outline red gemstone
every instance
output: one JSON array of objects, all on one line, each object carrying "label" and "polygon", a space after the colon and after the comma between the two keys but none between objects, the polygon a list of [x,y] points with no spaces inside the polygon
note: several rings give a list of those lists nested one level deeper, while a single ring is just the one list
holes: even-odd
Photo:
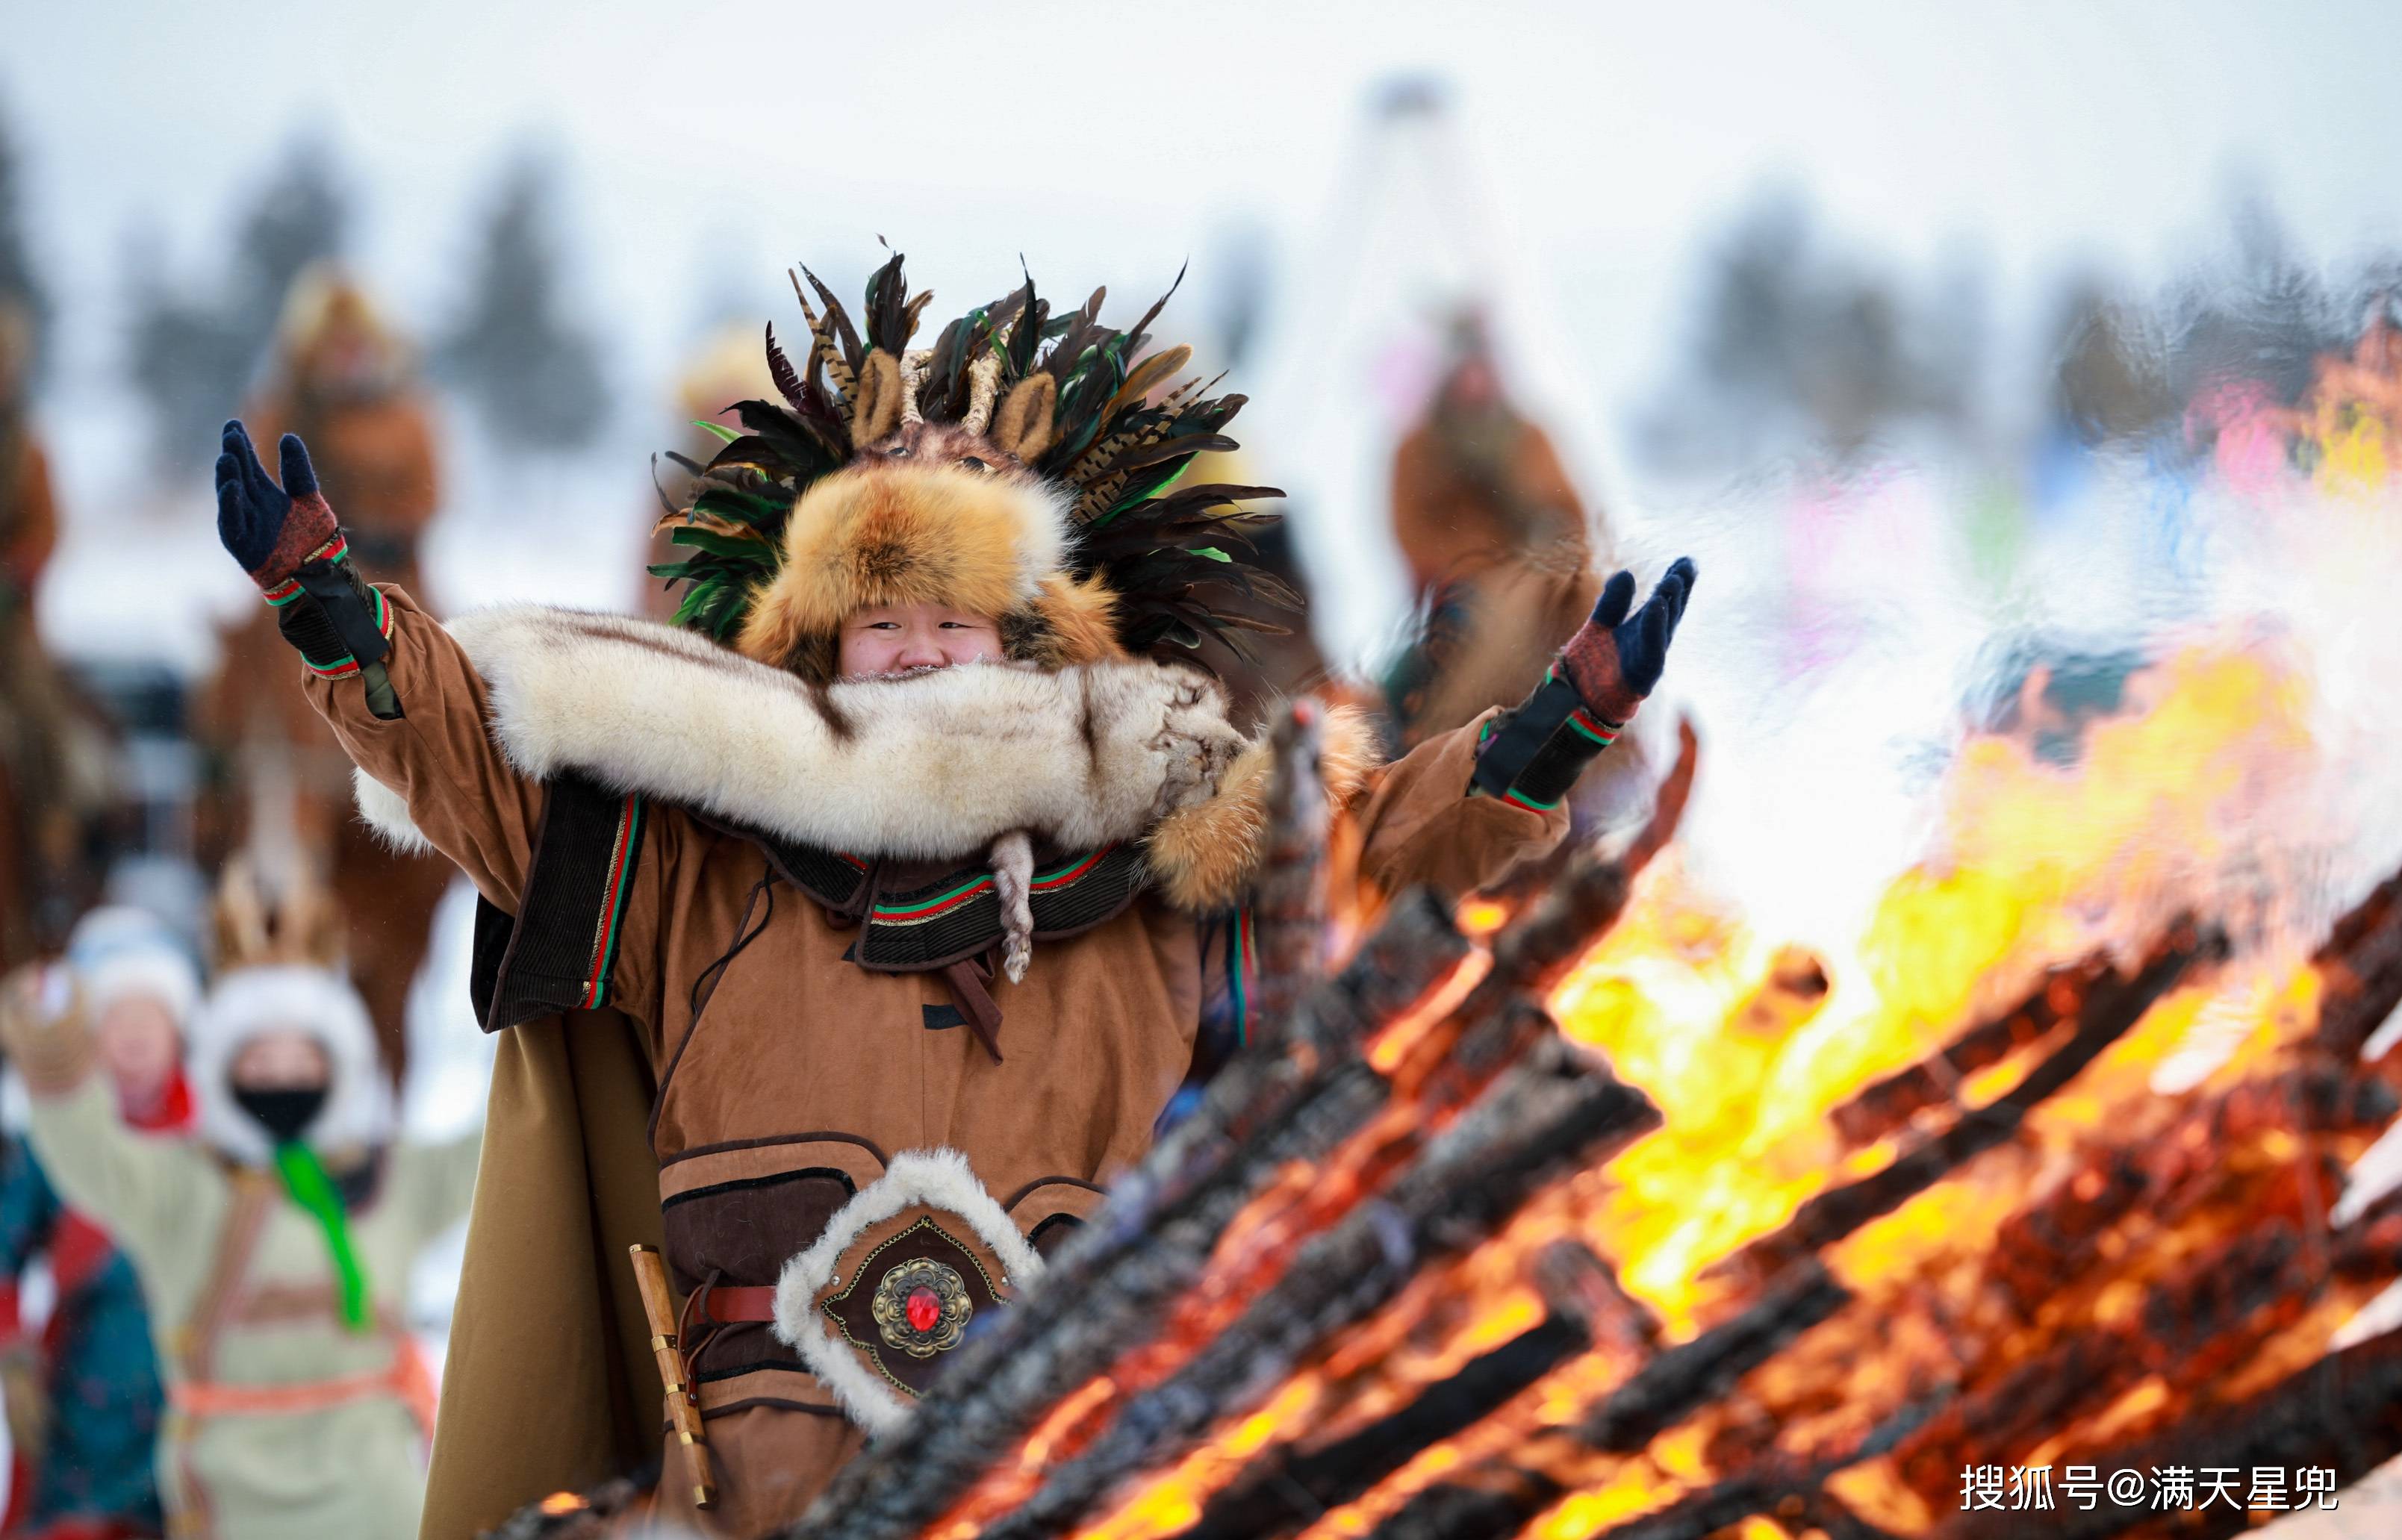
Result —
[{"label": "red gemstone", "polygon": [[940,1320],[942,1313],[941,1300],[932,1288],[921,1286],[910,1291],[905,1301],[906,1317],[911,1329],[921,1334],[931,1332]]}]

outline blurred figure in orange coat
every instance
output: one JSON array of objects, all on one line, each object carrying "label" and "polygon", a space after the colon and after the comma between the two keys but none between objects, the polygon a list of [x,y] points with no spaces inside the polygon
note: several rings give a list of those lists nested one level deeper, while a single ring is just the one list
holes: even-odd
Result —
[{"label": "blurred figure in orange coat", "polygon": [[[738,434],[742,429],[733,406],[743,400],[780,401],[766,362],[761,334],[747,323],[730,323],[711,333],[691,355],[675,386],[676,452],[705,466],[727,440],[699,425],[707,421]],[[692,554],[689,548],[670,544],[664,520],[689,503],[695,490],[693,475],[662,455],[654,461],[656,508],[663,509],[647,546],[646,561],[650,566],[680,562]],[[645,573],[641,612],[652,619],[672,621],[682,595],[670,584]]]},{"label": "blurred figure in orange coat", "polygon": [[29,417],[34,337],[29,318],[16,306],[0,301],[0,968],[14,967],[60,945],[69,922],[97,893],[85,837],[106,792],[99,726],[78,708],[38,638],[34,605],[40,580],[57,543],[59,525],[47,458]]},{"label": "blurred figure in orange coat", "polygon": [[[399,854],[384,846],[353,817],[350,762],[296,690],[265,687],[288,676],[295,666],[270,610],[262,607],[221,634],[222,664],[195,712],[195,733],[211,772],[200,819],[200,853],[205,867],[247,846],[273,849],[283,841],[330,885],[347,921],[348,959],[355,986],[366,1002],[385,1060],[396,1075],[405,1063],[406,996],[427,950],[432,913],[449,882],[449,866],[431,854]],[[360,288],[338,269],[321,265],[301,275],[287,301],[269,385],[244,414],[269,445],[286,432],[305,438],[328,497],[340,499],[349,547],[366,570],[389,573],[414,597],[424,594],[418,548],[439,506],[432,415],[405,345],[388,329]]]},{"label": "blurred figure in orange coat", "polygon": [[1481,317],[1467,311],[1453,323],[1448,367],[1423,419],[1402,439],[1394,459],[1391,491],[1393,527],[1423,618],[1418,638],[1387,677],[1387,704],[1402,748],[1459,725],[1488,708],[1514,704],[1530,671],[1537,671],[1590,612],[1600,589],[1586,512],[1546,433],[1515,408],[1506,392]]}]

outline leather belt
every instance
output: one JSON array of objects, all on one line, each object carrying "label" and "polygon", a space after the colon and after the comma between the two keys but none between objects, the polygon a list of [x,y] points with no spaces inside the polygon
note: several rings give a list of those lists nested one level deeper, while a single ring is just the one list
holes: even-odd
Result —
[{"label": "leather belt", "polygon": [[701,1319],[725,1325],[773,1322],[775,1318],[774,1301],[775,1288],[771,1286],[718,1286],[704,1290],[697,1312]]}]

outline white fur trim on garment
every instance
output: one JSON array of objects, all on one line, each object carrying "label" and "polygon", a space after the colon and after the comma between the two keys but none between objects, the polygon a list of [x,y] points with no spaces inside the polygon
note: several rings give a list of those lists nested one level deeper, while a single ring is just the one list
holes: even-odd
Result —
[{"label": "white fur trim on garment", "polygon": [[354,989],[332,971],[311,967],[286,965],[245,969],[224,975],[192,1021],[187,1061],[200,1135],[205,1142],[240,1162],[261,1168],[272,1162],[273,1146],[267,1130],[235,1101],[228,1074],[243,1045],[261,1033],[285,1029],[304,1032],[324,1047],[330,1071],[327,1099],[301,1136],[319,1154],[371,1148],[388,1141],[395,1120],[392,1093],[379,1061],[371,1022]]},{"label": "white fur trim on garment", "polygon": [[891,1159],[885,1175],[858,1192],[831,1217],[817,1242],[783,1264],[775,1288],[774,1334],[793,1347],[853,1420],[874,1436],[887,1435],[906,1422],[912,1406],[860,1362],[856,1354],[835,1338],[816,1304],[818,1295],[833,1284],[841,1254],[863,1231],[913,1206],[922,1205],[958,1215],[999,1258],[1013,1292],[1030,1284],[1043,1271],[1042,1259],[974,1176],[964,1155],[953,1148],[904,1151]]},{"label": "white fur trim on garment", "polygon": [[355,803],[363,822],[390,848],[400,855],[421,855],[433,853],[435,848],[410,819],[405,797],[368,775],[363,768],[352,770]]},{"label": "white fur trim on garment", "polygon": [[[518,770],[538,780],[568,770],[806,843],[865,856],[951,859],[983,853],[999,835],[1019,830],[1079,851],[1141,836],[1166,810],[1165,799],[1191,795],[1189,761],[1222,766],[1241,748],[1216,685],[1196,673],[1146,663],[1103,664],[1043,672],[1009,665],[969,665],[903,679],[848,681],[822,690],[672,626],[589,612],[516,606],[459,618],[449,626],[490,688],[492,737]],[[416,835],[395,803],[362,777],[362,816],[395,841]]]}]

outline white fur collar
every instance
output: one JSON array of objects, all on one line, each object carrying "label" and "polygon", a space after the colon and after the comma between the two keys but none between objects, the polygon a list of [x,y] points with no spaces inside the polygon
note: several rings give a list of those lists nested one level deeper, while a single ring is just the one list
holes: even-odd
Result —
[{"label": "white fur collar", "polygon": [[372,1026],[356,993],[333,971],[295,965],[249,968],[221,977],[191,1023],[187,1065],[200,1139],[238,1161],[259,1168],[272,1164],[272,1144],[265,1128],[234,1100],[228,1073],[242,1046],[261,1032],[286,1029],[304,1031],[324,1046],[332,1074],[327,1100],[301,1136],[319,1154],[370,1148],[390,1140],[395,1120],[392,1093],[379,1062]]},{"label": "white fur collar", "polygon": [[[1243,742],[1225,722],[1222,694],[1202,675],[1145,663],[1095,665],[1046,673],[1011,665],[962,667],[906,680],[849,682],[820,688],[669,626],[595,613],[529,606],[493,610],[455,619],[449,627],[490,689],[491,736],[513,765],[536,779],[569,771],[808,844],[872,858],[949,859],[980,855],[1001,835],[1020,830],[1072,850],[1140,837],[1171,807],[1207,794]],[[362,775],[357,783],[361,813],[396,844],[422,844],[398,796]]]}]

